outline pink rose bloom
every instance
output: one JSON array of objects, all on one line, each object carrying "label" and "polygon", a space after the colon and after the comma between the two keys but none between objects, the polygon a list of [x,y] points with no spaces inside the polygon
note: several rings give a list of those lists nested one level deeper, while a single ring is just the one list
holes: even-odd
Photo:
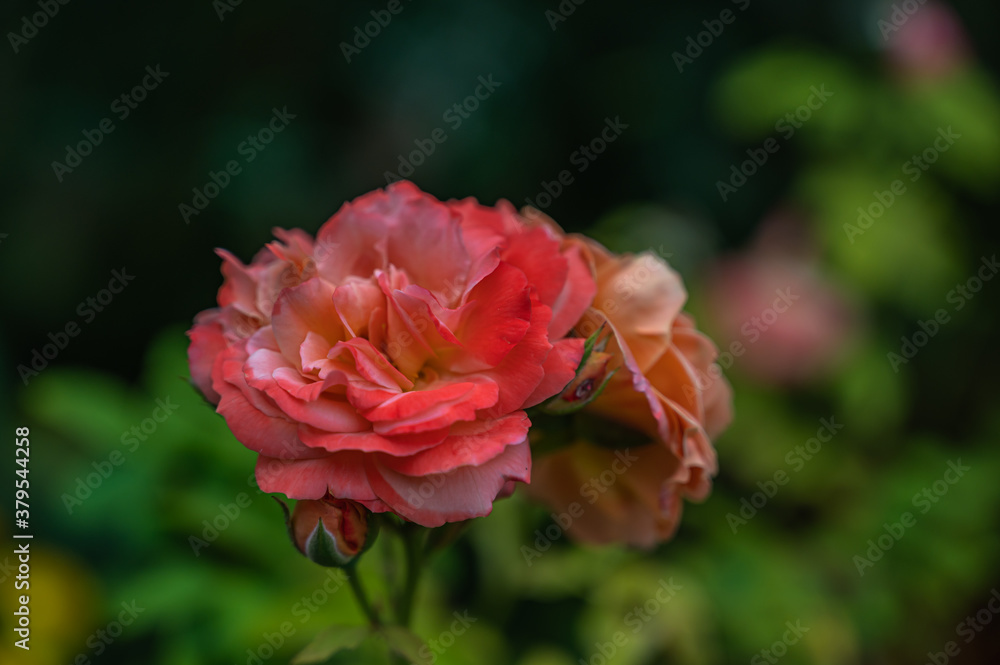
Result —
[{"label": "pink rose bloom", "polygon": [[390,511],[428,528],[488,514],[497,496],[531,477],[526,409],[557,393],[572,379],[582,354],[582,339],[563,339],[594,297],[595,283],[578,249],[562,247],[558,234],[547,226],[528,223],[505,201],[490,209],[470,199],[442,203],[405,180],[347,203],[320,229],[315,242],[301,231],[275,231],[281,242],[269,244],[247,267],[223,251],[225,280],[218,297],[219,307],[199,314],[190,333],[191,378],[244,445],[260,454],[255,472],[260,489],[297,499],[348,498],[375,512]]}]

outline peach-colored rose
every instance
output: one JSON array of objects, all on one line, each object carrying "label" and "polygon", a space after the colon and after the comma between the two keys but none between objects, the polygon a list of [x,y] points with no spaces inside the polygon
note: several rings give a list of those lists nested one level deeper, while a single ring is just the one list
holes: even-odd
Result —
[{"label": "peach-colored rose", "polygon": [[488,514],[497,495],[530,478],[529,422],[524,410],[559,392],[572,379],[582,353],[582,339],[563,339],[591,301],[596,286],[579,247],[562,247],[560,235],[549,226],[528,223],[506,201],[490,209],[470,199],[442,203],[405,180],[347,203],[320,229],[315,242],[301,231],[276,232],[281,242],[271,244],[247,266],[223,252],[225,283],[219,293],[219,307],[200,314],[190,334],[191,377],[243,444],[260,454],[255,472],[261,489],[298,499],[349,498],[376,512],[390,511],[428,527]]},{"label": "peach-colored rose", "polygon": [[681,311],[687,296],[679,276],[654,254],[615,256],[591,241],[570,237],[567,244],[588,247],[595,268],[598,291],[592,307],[575,327],[578,334],[586,337],[604,325],[608,340],[605,352],[612,356],[607,369],[616,371],[601,394],[575,415],[573,442],[535,460],[534,479],[527,491],[554,511],[571,517],[569,536],[588,543],[620,542],[647,548],[672,536],[679,523],[683,498],[701,500],[709,494],[717,460],[710,438],[726,427],[731,417],[731,391],[727,382],[712,367],[717,352],[712,342],[697,330],[691,317]]}]

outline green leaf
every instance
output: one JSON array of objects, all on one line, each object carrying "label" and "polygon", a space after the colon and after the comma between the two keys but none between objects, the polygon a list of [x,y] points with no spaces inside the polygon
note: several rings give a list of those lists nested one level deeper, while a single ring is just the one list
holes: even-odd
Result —
[{"label": "green leaf", "polygon": [[357,648],[372,631],[368,626],[332,626],[319,634],[307,647],[297,654],[291,662],[295,665],[318,663],[323,663],[340,651]]},{"label": "green leaf", "polygon": [[421,655],[421,651],[428,649],[423,641],[416,635],[408,629],[402,626],[392,625],[382,626],[379,632],[391,650],[401,656],[414,665],[428,665],[432,659]]}]

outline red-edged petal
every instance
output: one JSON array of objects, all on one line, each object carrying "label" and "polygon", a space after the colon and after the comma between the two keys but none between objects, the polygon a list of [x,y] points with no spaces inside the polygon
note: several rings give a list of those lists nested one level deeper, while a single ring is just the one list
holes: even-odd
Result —
[{"label": "red-edged petal", "polygon": [[494,382],[471,376],[475,380],[467,381],[443,382],[394,396],[372,409],[363,412],[364,416],[373,423],[375,432],[385,435],[411,434],[444,428],[456,422],[474,420],[478,410],[493,406],[497,402],[499,390]]},{"label": "red-edged petal", "polygon": [[492,273],[479,282],[467,295],[466,302],[472,304],[457,335],[469,353],[492,367],[499,364],[516,345],[524,338],[531,324],[532,316],[532,300],[527,279],[521,271],[511,265],[501,262]]},{"label": "red-edged petal", "polygon": [[363,501],[372,501],[378,498],[367,479],[364,467],[364,454],[352,451],[332,454],[326,454],[314,459],[282,459],[261,455],[257,460],[255,473],[258,485],[262,491],[269,493],[281,493],[293,499],[320,499],[329,491],[334,497]]},{"label": "red-edged petal", "polygon": [[379,456],[380,463],[397,472],[411,476],[421,476],[438,473],[444,473],[461,466],[479,466],[498,456],[507,446],[519,443],[526,439],[530,422],[522,410],[495,420],[482,420],[469,423],[457,423],[451,429],[451,434],[441,444],[407,457],[390,457],[386,455]]},{"label": "red-edged petal", "polygon": [[506,249],[501,252],[501,259],[523,271],[530,284],[535,287],[540,301],[544,304],[551,307],[559,296],[566,281],[569,269],[568,262],[560,253],[560,242],[545,227],[539,226],[529,228],[525,226],[517,233],[511,235]]},{"label": "red-edged petal", "polygon": [[381,452],[395,456],[408,456],[440,444],[448,435],[448,428],[405,435],[391,436],[383,436],[372,431],[352,433],[332,433],[304,425],[299,428],[298,435],[305,444],[313,448],[334,452],[350,450],[365,452]]},{"label": "red-edged petal", "polygon": [[354,338],[345,342],[339,342],[329,352],[329,359],[343,359],[344,353],[348,354],[353,361],[358,376],[374,385],[391,393],[396,394],[402,389],[407,390],[413,387],[413,382],[394,367],[384,355],[377,350],[370,341],[360,338]]},{"label": "red-edged petal", "polygon": [[[295,368],[291,368],[282,354],[266,349],[260,349],[252,354],[243,365],[246,381],[250,387],[264,392],[289,419],[327,431],[340,432],[357,432],[367,430],[370,424],[349,404],[334,397],[321,394],[311,394],[308,388],[315,381],[307,381]],[[280,377],[280,381],[276,379],[276,374]]]},{"label": "red-edged petal", "polygon": [[492,380],[498,385],[500,390],[498,404],[487,412],[493,416],[499,416],[522,408],[545,378],[545,360],[553,347],[548,340],[547,329],[550,318],[549,308],[537,302],[537,297],[532,295],[532,317],[528,331],[519,342],[496,367],[479,372],[479,374]]},{"label": "red-edged petal", "polygon": [[542,380],[524,403],[525,409],[533,406],[561,392],[573,379],[583,356],[585,340],[581,338],[566,338],[556,342],[546,357],[543,367],[544,375]]},{"label": "red-edged petal", "polygon": [[196,316],[194,327],[187,333],[190,340],[188,351],[188,358],[192,381],[206,399],[213,404],[218,404],[220,396],[212,386],[212,373],[216,358],[226,349],[227,343],[223,333],[222,325],[215,320],[219,314],[218,310],[208,310]]},{"label": "red-edged petal", "polygon": [[482,465],[459,467],[447,473],[424,476],[410,476],[394,471],[373,456],[366,457],[366,466],[369,482],[379,497],[399,516],[427,527],[437,527],[447,522],[460,521],[487,515],[492,511],[493,502],[509,480],[529,482],[531,465],[530,449],[526,442],[507,446],[501,454]]},{"label": "red-edged petal", "polygon": [[550,340],[564,337],[580,319],[594,301],[597,289],[590,267],[584,257],[582,249],[574,244],[564,252],[568,265],[568,273],[562,290],[552,305],[553,317],[549,327]]},{"label": "red-edged petal", "polygon": [[273,456],[296,457],[308,457],[316,455],[299,440],[297,433],[298,425],[287,418],[277,406],[262,393],[248,386],[244,377],[243,366],[246,354],[240,347],[231,347],[220,355],[218,375],[213,383],[213,387],[221,396],[217,410],[225,419],[234,436],[246,447],[257,452]]}]

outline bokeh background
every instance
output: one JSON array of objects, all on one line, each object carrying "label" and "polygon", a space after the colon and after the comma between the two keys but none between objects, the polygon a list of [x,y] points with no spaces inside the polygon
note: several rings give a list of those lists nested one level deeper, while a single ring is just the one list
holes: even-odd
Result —
[{"label": "bokeh background", "polygon": [[[553,519],[516,496],[473,525],[461,543],[436,558],[420,594],[415,630],[427,640],[444,636],[457,610],[477,620],[433,656],[441,664],[516,665],[785,663],[924,663],[955,641],[948,663],[996,663],[1000,637],[989,602],[1000,586],[1000,460],[995,347],[1000,281],[974,281],[995,271],[1000,155],[998,4],[987,2],[713,2],[409,2],[366,42],[356,36],[387,3],[191,3],[48,3],[16,1],[1,9],[0,276],[2,283],[0,418],[8,438],[18,425],[31,428],[31,653],[13,648],[13,540],[0,549],[0,663],[285,663],[328,623],[361,621],[351,597],[288,545],[278,507],[251,484],[252,457],[186,383],[184,332],[196,312],[212,305],[221,280],[215,246],[249,260],[277,225],[314,231],[344,202],[404,174],[437,197],[534,202],[570,230],[589,232],[616,251],[655,251],[682,272],[690,291],[689,309],[720,345],[735,392],[736,422],[717,443],[721,469],[709,501],[688,507],[677,538],[651,552],[576,547],[561,537],[529,566],[522,552]],[[683,588],[634,632],[625,618],[669,579]],[[180,211],[232,159],[242,169],[195,216]],[[80,328],[36,376],[18,370],[71,322]],[[243,143],[285,108],[294,118],[261,149]],[[116,269],[135,278],[99,310],[85,302],[106,288]],[[158,66],[164,74],[126,116],[121,99]],[[800,453],[825,422],[844,425],[808,458]],[[616,121],[620,129],[592,160],[580,151]],[[72,167],[66,152],[88,136],[102,139]],[[798,296],[784,314],[768,314],[778,290]],[[916,519],[898,540],[885,533],[907,511]],[[780,645],[788,622],[809,628],[794,644]],[[600,649],[620,629],[628,642],[609,656]],[[0,470],[13,480],[14,447],[6,444]],[[11,506],[0,513],[4,535],[14,529]],[[378,548],[365,564],[376,577],[382,557]],[[764,496],[779,471],[788,482]],[[115,129],[94,134],[105,117]],[[958,479],[949,462],[969,468]]]}]

